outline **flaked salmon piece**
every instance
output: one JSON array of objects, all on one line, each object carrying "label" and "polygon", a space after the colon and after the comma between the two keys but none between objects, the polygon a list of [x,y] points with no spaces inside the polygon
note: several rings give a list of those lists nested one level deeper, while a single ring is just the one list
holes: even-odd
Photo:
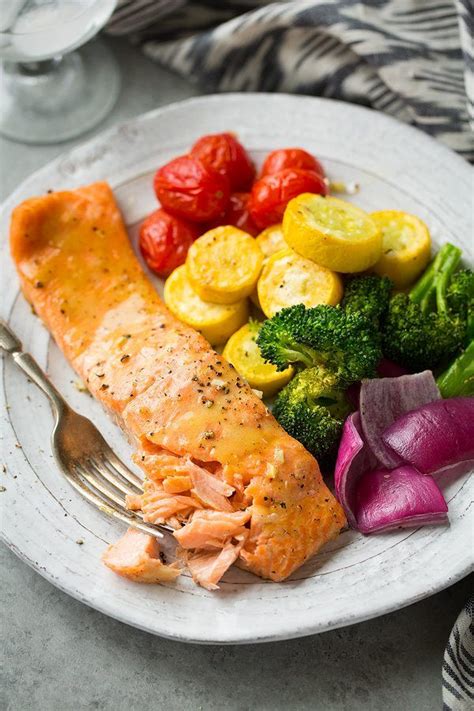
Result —
[{"label": "flaked salmon piece", "polygon": [[125,502],[126,508],[133,511],[137,511],[141,510],[143,502],[142,501],[142,495],[136,494],[130,494],[125,496]]},{"label": "flaked salmon piece", "polygon": [[144,487],[144,493],[141,495],[127,495],[125,499],[125,505],[132,510],[141,510],[143,514],[143,520],[150,523],[157,524],[165,523],[168,518],[177,514],[186,512],[187,515],[196,508],[200,508],[201,504],[195,499],[189,496],[175,494],[165,491],[161,483],[157,483],[149,480],[145,480]]},{"label": "flaked salmon piece", "polygon": [[185,549],[211,549],[223,547],[230,538],[246,533],[245,525],[249,520],[251,515],[249,511],[239,511],[231,513],[204,510],[194,512],[189,523],[173,534],[181,546]]},{"label": "flaked salmon piece", "polygon": [[234,494],[234,488],[215,475],[198,466],[187,457],[179,457],[163,452],[159,454],[152,454],[145,452],[140,456],[135,458],[136,462],[140,464],[147,474],[148,479],[158,482],[162,482],[164,490],[169,493],[178,493],[191,490],[191,494],[195,496],[201,504],[216,510],[232,511],[233,509],[227,498]]},{"label": "flaked salmon piece", "polygon": [[[233,511],[232,507],[226,497],[233,495],[234,489],[216,475],[212,474],[196,464],[188,457],[179,457],[163,453],[156,456],[151,465],[149,464],[150,460],[145,458],[146,463],[145,468],[148,476],[156,481],[163,480],[163,488],[171,493],[189,490],[205,506],[218,510]],[[152,466],[152,472],[147,472],[150,466]],[[191,482],[191,486],[187,486],[187,482]],[[179,476],[179,481],[173,481]],[[159,465],[160,471],[156,470]]]},{"label": "flaked salmon piece", "polygon": [[172,475],[163,480],[163,489],[168,493],[180,493],[185,492],[190,490],[192,486],[192,478],[188,475]]},{"label": "flaked salmon piece", "polygon": [[[232,507],[247,507],[251,519],[246,525],[251,530],[239,553],[240,561],[256,575],[282,581],[338,533],[347,524],[342,509],[323,482],[316,460],[281,428],[263,402],[199,333],[176,320],[167,310],[136,259],[111,190],[107,183],[97,183],[77,190],[53,193],[25,201],[13,211],[11,227],[11,249],[24,293],[92,394],[111,412],[137,447],[139,465],[156,484],[173,474],[186,475],[182,470],[191,460],[237,490],[232,497]],[[147,497],[148,515],[157,520],[170,519],[187,522],[199,503],[194,495],[187,497],[194,503],[177,511],[177,495],[165,491],[155,501]]]},{"label": "flaked salmon piece", "polygon": [[133,460],[145,473],[148,479],[155,481],[160,481],[171,475],[183,473],[184,463],[181,458],[162,450],[157,450],[156,446],[146,441],[142,443],[142,447],[140,451],[132,455]]},{"label": "flaked salmon piece", "polygon": [[220,511],[234,511],[227,497],[231,496],[235,489],[215,476],[198,467],[194,467],[191,471],[191,477],[193,485],[191,492],[204,506]]},{"label": "flaked salmon piece", "polygon": [[160,490],[156,488],[152,489],[148,486],[151,482],[145,482],[145,491],[142,498],[141,510],[143,514],[143,520],[150,523],[157,524],[165,523],[168,518],[179,513],[189,512],[201,506],[193,497],[175,494],[169,494],[162,489]]},{"label": "flaked salmon piece", "polygon": [[219,588],[218,584],[225,573],[237,559],[242,548],[244,540],[236,543],[229,541],[219,552],[206,552],[188,555],[186,559],[187,566],[190,571],[194,581],[206,589],[212,591]]},{"label": "flaked salmon piece", "polygon": [[123,537],[106,549],[102,556],[103,563],[116,573],[136,582],[147,583],[155,583],[170,582],[176,579],[181,572],[176,563],[167,566],[161,561],[159,546],[156,538],[133,528],[129,528]]},{"label": "flaked salmon piece", "polygon": [[[171,493],[177,493],[191,489],[193,494],[205,505],[217,510],[233,510],[226,498],[233,494],[234,488],[227,484],[218,476],[212,474],[195,463],[188,457],[178,457],[162,450],[159,454],[153,453],[153,444],[146,441],[143,445],[143,451],[139,454],[135,455],[134,460],[145,472],[148,478],[158,482],[163,480],[163,488]],[[193,482],[191,486],[186,486],[189,479]],[[174,482],[170,480],[176,477],[182,478]]]}]

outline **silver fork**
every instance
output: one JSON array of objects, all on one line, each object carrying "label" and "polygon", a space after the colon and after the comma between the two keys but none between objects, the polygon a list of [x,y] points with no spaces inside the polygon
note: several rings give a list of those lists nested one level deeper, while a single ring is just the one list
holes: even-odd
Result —
[{"label": "silver fork", "polygon": [[21,342],[5,322],[0,319],[0,348],[10,355],[15,364],[47,395],[51,403],[54,417],[54,426],[51,438],[52,449],[56,462],[62,473],[75,490],[102,512],[144,532],[162,538],[162,531],[171,532],[171,527],[149,524],[143,521],[141,514],[128,511],[125,507],[125,495],[143,493],[143,483],[139,477],[126,467],[109,446],[99,431],[90,420],[74,411],[67,403],[31,355],[23,351]]}]

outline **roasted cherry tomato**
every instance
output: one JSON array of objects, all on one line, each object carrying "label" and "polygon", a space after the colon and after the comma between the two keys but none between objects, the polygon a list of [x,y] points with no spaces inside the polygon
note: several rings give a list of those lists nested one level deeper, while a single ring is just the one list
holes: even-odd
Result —
[{"label": "roasted cherry tomato", "polygon": [[312,155],[306,151],[300,148],[286,148],[275,150],[268,154],[263,164],[261,172],[261,177],[275,173],[288,168],[297,168],[307,170],[311,170],[318,173],[324,178],[325,172],[319,161]]},{"label": "roasted cherry tomato", "polygon": [[249,208],[250,214],[257,227],[263,229],[271,225],[281,222],[286,206],[291,199],[303,193],[311,193],[326,195],[328,191],[322,176],[313,171],[288,168],[276,173],[262,177],[254,184],[249,201]]},{"label": "roasted cherry tomato", "polygon": [[145,260],[150,269],[160,276],[166,277],[177,267],[184,263],[190,246],[199,235],[199,231],[196,226],[168,213],[163,209],[158,209],[148,216],[141,225],[139,237],[139,246]]},{"label": "roasted cherry tomato", "polygon": [[231,194],[227,210],[222,216],[208,225],[208,230],[219,226],[232,225],[254,236],[256,236],[260,231],[251,218],[248,207],[248,202],[250,197],[250,193],[233,193]]},{"label": "roasted cherry tomato", "polygon": [[204,222],[212,220],[225,212],[228,204],[230,191],[227,178],[221,174],[209,168],[201,161],[193,156],[185,155],[172,160],[157,171],[154,178],[154,187],[156,195],[162,206],[170,213],[193,222]]},{"label": "roasted cherry tomato", "polygon": [[236,192],[231,195],[228,208],[226,214],[226,223],[235,226],[248,233],[255,236],[261,231],[259,229],[255,224],[252,219],[249,211],[248,204],[250,197],[250,193],[244,192]]},{"label": "roasted cherry tomato", "polygon": [[204,136],[197,141],[189,153],[200,160],[208,167],[228,177],[231,189],[236,191],[249,190],[255,176],[255,168],[245,149],[231,133],[224,133]]}]

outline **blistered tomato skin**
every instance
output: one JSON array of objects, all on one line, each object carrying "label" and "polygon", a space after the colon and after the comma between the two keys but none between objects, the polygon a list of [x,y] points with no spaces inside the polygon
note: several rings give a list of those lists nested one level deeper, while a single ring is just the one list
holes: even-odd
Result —
[{"label": "blistered tomato skin", "polygon": [[257,227],[264,229],[271,225],[281,222],[286,207],[289,201],[302,193],[310,193],[322,195],[327,195],[328,189],[322,176],[313,171],[298,169],[288,168],[276,173],[267,175],[260,179],[254,184],[249,201],[249,208],[250,214]]},{"label": "blistered tomato skin", "polygon": [[242,230],[253,236],[257,236],[260,231],[251,218],[248,206],[248,202],[251,194],[247,192],[236,192],[231,194],[228,206],[226,212],[218,218],[209,223],[203,228],[202,232],[221,226],[229,225],[237,227]]},{"label": "blistered tomato skin", "polygon": [[231,196],[225,218],[225,224],[230,224],[254,236],[256,236],[260,231],[253,221],[248,208],[248,204],[250,197],[250,193],[240,193],[239,192],[231,194]]},{"label": "blistered tomato skin", "polygon": [[142,254],[149,268],[159,276],[166,277],[176,268],[184,263],[190,246],[200,234],[196,226],[168,213],[163,209],[158,209],[146,218],[140,227],[139,240],[139,246]]},{"label": "blistered tomato skin", "polygon": [[314,171],[325,178],[325,171],[321,164],[314,156],[303,149],[299,148],[286,148],[275,150],[268,154],[263,164],[261,172],[261,177],[279,172],[288,168],[295,168]]},{"label": "blistered tomato skin", "polygon": [[250,188],[255,177],[255,168],[243,145],[230,133],[223,133],[204,136],[197,141],[189,153],[200,160],[208,167],[226,176],[233,191],[245,191]]},{"label": "blistered tomato skin", "polygon": [[169,213],[196,223],[205,222],[216,218],[224,213],[228,204],[230,192],[229,183],[226,177],[217,172],[210,169],[194,156],[185,155],[172,160],[157,171],[154,178],[154,187],[156,195],[161,204]]}]

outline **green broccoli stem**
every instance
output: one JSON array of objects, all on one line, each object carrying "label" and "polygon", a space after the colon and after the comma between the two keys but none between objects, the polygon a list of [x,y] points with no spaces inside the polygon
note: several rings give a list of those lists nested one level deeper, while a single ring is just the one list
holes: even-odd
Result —
[{"label": "green broccoli stem", "polygon": [[443,398],[449,398],[459,396],[474,396],[474,340],[472,340],[466,348],[437,379],[437,384]]},{"label": "green broccoli stem", "polygon": [[450,282],[451,278],[459,263],[462,253],[460,249],[447,242],[440,250],[430,265],[419,280],[414,286],[410,292],[409,296],[412,302],[419,304],[423,312],[429,311],[435,298],[437,310],[444,313],[447,309],[445,295],[446,289]]},{"label": "green broccoli stem", "polygon": [[318,364],[318,355],[315,350],[302,344],[298,344],[298,350],[285,347],[283,350],[285,358],[289,364],[301,363],[308,368],[312,367]]},{"label": "green broccoli stem", "polygon": [[436,304],[439,313],[446,313],[448,309],[446,298],[446,291],[451,279],[459,264],[462,252],[459,248],[454,248],[456,251],[451,251],[447,256],[443,266],[443,269],[439,272],[436,284]]},{"label": "green broccoli stem", "polygon": [[474,309],[470,309],[468,313],[467,324],[467,339],[472,340],[474,339]]}]

